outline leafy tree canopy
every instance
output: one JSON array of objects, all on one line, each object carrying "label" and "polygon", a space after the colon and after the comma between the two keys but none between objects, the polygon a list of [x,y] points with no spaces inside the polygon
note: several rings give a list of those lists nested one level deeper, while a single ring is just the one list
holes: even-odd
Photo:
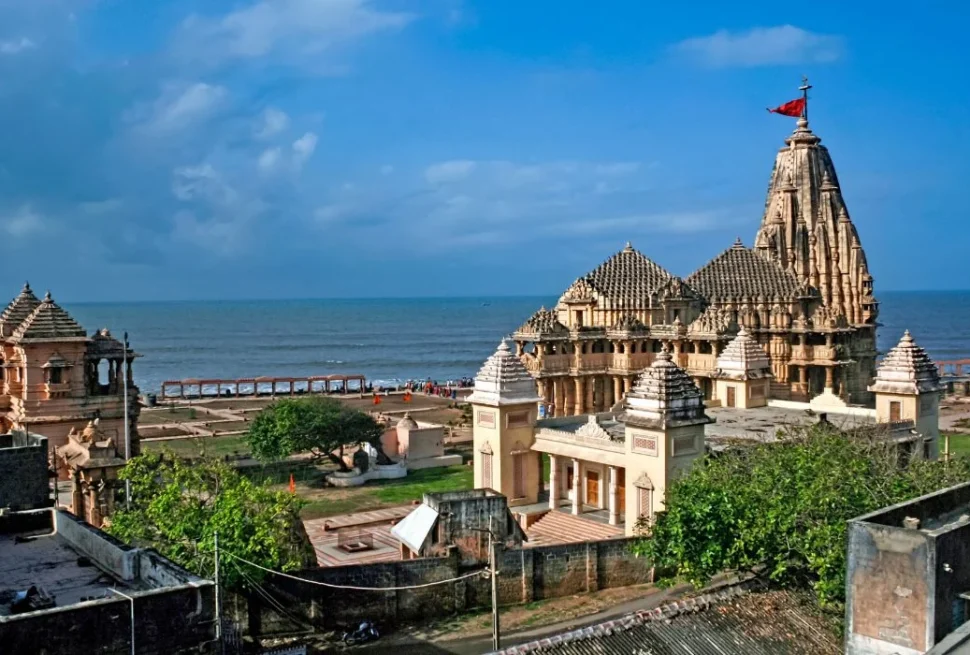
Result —
[{"label": "leafy tree canopy", "polygon": [[121,508],[111,518],[107,531],[123,541],[150,547],[194,573],[208,577],[214,574],[214,534],[218,532],[220,552],[224,554],[219,577],[226,586],[237,588],[244,586],[245,579],[240,572],[241,566],[251,580],[259,580],[258,570],[232,563],[232,554],[274,570],[293,570],[303,567],[309,559],[309,546],[298,515],[302,503],[296,496],[283,492],[276,492],[247,478],[225,463],[215,460],[188,463],[170,453],[162,454],[145,454],[133,459],[121,470],[120,477],[131,482],[132,499],[130,509]]},{"label": "leafy tree canopy", "polygon": [[371,415],[348,407],[333,398],[312,396],[307,398],[282,399],[270,405],[256,416],[248,429],[247,440],[254,456],[263,461],[281,459],[295,453],[309,452],[317,459],[328,459],[344,470],[348,468],[342,457],[344,446],[366,443],[375,447],[381,456],[380,441],[384,429]]},{"label": "leafy tree canopy", "polygon": [[666,491],[665,509],[650,526],[640,525],[644,537],[633,547],[672,580],[679,579],[701,586],[724,570],[756,571],[778,582],[811,584],[822,606],[838,607],[844,600],[848,519],[970,479],[970,460],[901,462],[898,451],[874,434],[849,436],[830,426],[817,425],[790,435],[780,442],[739,448],[698,462],[687,474],[671,483]]}]

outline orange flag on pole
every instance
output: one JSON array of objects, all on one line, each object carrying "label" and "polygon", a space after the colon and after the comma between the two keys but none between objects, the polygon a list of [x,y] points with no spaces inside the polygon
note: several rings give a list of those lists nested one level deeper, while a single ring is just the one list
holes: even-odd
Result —
[{"label": "orange flag on pole", "polygon": [[373,403],[374,405],[378,405],[382,402],[380,396],[375,394],[373,398]]},{"label": "orange flag on pole", "polygon": [[412,399],[412,396],[410,391],[408,391],[404,393],[403,399],[405,403],[410,403]]},{"label": "orange flag on pole", "polygon": [[295,495],[296,491],[296,488],[294,476],[291,472],[289,482],[289,492],[294,495]]}]

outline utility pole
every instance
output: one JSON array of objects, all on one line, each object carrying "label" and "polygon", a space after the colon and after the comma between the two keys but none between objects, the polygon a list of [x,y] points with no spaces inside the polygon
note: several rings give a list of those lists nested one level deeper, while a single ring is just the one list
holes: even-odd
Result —
[{"label": "utility pole", "polygon": [[498,575],[493,536],[493,520],[490,516],[488,534],[489,563],[491,584],[492,616],[492,645],[495,652],[500,651],[500,623],[498,603],[497,574]]},{"label": "utility pole", "polygon": [[[126,331],[123,338],[123,365],[122,369],[123,387],[124,421],[125,451],[125,461],[128,462],[131,457],[131,448],[129,418],[129,414],[128,373],[127,375],[128,363],[127,355],[128,349],[128,336]],[[125,496],[126,510],[130,510],[131,492],[131,485],[130,480],[125,479]]]},{"label": "utility pole", "polygon": [[214,532],[214,566],[215,588],[215,633],[218,644],[218,651],[220,654],[224,653],[224,646],[222,636],[221,611],[220,581],[219,566],[220,563],[219,558],[218,532]]}]

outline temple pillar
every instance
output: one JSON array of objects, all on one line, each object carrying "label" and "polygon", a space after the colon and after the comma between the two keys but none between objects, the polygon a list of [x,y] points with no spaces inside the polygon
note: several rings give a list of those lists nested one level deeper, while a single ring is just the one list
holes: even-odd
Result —
[{"label": "temple pillar", "polygon": [[622,400],[624,391],[622,377],[620,376],[613,376],[613,404],[615,404],[621,400]]},{"label": "temple pillar", "polygon": [[549,480],[549,506],[550,510],[558,509],[559,501],[559,462],[557,456],[549,454],[550,473]]},{"label": "temple pillar", "polygon": [[556,417],[564,416],[564,408],[565,402],[564,395],[564,390],[561,378],[553,378],[553,415]]},{"label": "temple pillar", "polygon": [[587,412],[585,400],[586,400],[585,380],[582,376],[579,376],[574,379],[574,392],[575,396],[574,405],[574,415],[581,415]]},{"label": "temple pillar", "polygon": [[623,376],[623,389],[624,397],[629,393],[632,386],[632,377]]},{"label": "temple pillar", "polygon": [[617,525],[619,522],[618,497],[618,472],[616,466],[609,466],[609,495],[608,499],[609,519],[609,525]]},{"label": "temple pillar", "polygon": [[828,365],[825,369],[825,390],[831,392],[834,387],[834,368]]},{"label": "temple pillar", "polygon": [[572,503],[572,512],[575,516],[580,514],[582,505],[581,500],[581,484],[582,470],[581,461],[575,458],[572,460],[573,468],[573,483],[572,490],[573,494]]},{"label": "temple pillar", "polygon": [[614,404],[613,395],[613,390],[612,385],[608,376],[603,376],[599,378],[602,388],[602,401],[604,408],[609,409]]},{"label": "temple pillar", "polygon": [[72,513],[76,516],[83,519],[84,507],[83,491],[81,487],[81,482],[79,476],[79,472],[75,471],[72,480]]},{"label": "temple pillar", "polygon": [[588,378],[587,377],[585,386],[586,390],[586,411],[589,413],[594,413],[600,410],[596,405],[595,391],[596,381],[595,377],[592,376]]}]

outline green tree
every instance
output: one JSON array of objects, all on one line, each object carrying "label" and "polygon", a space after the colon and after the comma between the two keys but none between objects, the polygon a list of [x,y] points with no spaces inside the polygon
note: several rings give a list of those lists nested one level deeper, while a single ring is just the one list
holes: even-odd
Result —
[{"label": "green tree", "polygon": [[379,460],[386,461],[379,443],[385,429],[370,414],[347,407],[335,399],[323,396],[280,400],[270,405],[258,414],[249,426],[247,440],[254,456],[262,461],[282,459],[294,453],[309,452],[316,459],[328,459],[345,471],[349,468],[343,460],[344,447],[365,443],[377,448]]},{"label": "green tree", "polygon": [[309,564],[311,551],[299,518],[300,498],[284,492],[276,492],[243,476],[231,467],[218,460],[204,460],[188,463],[171,453],[142,455],[131,460],[120,473],[120,477],[131,482],[132,499],[129,510],[123,507],[112,516],[107,531],[123,541],[150,547],[196,574],[211,577],[214,572],[214,534],[218,532],[220,551],[224,556],[220,579],[232,589],[246,586],[240,568],[253,580],[261,578],[258,570],[234,562],[233,555],[275,570],[295,570]]},{"label": "green tree", "polygon": [[970,460],[957,459],[950,462],[900,459],[899,451],[874,432],[845,434],[830,426],[818,425],[786,435],[780,442],[740,447],[724,454],[705,458],[666,489],[665,508],[651,525],[639,525],[643,537],[634,546],[637,553],[649,559],[668,582],[679,579],[701,586],[724,570],[755,571],[777,582],[811,585],[822,605],[838,607],[844,600],[847,532],[848,519],[970,479]]}]

